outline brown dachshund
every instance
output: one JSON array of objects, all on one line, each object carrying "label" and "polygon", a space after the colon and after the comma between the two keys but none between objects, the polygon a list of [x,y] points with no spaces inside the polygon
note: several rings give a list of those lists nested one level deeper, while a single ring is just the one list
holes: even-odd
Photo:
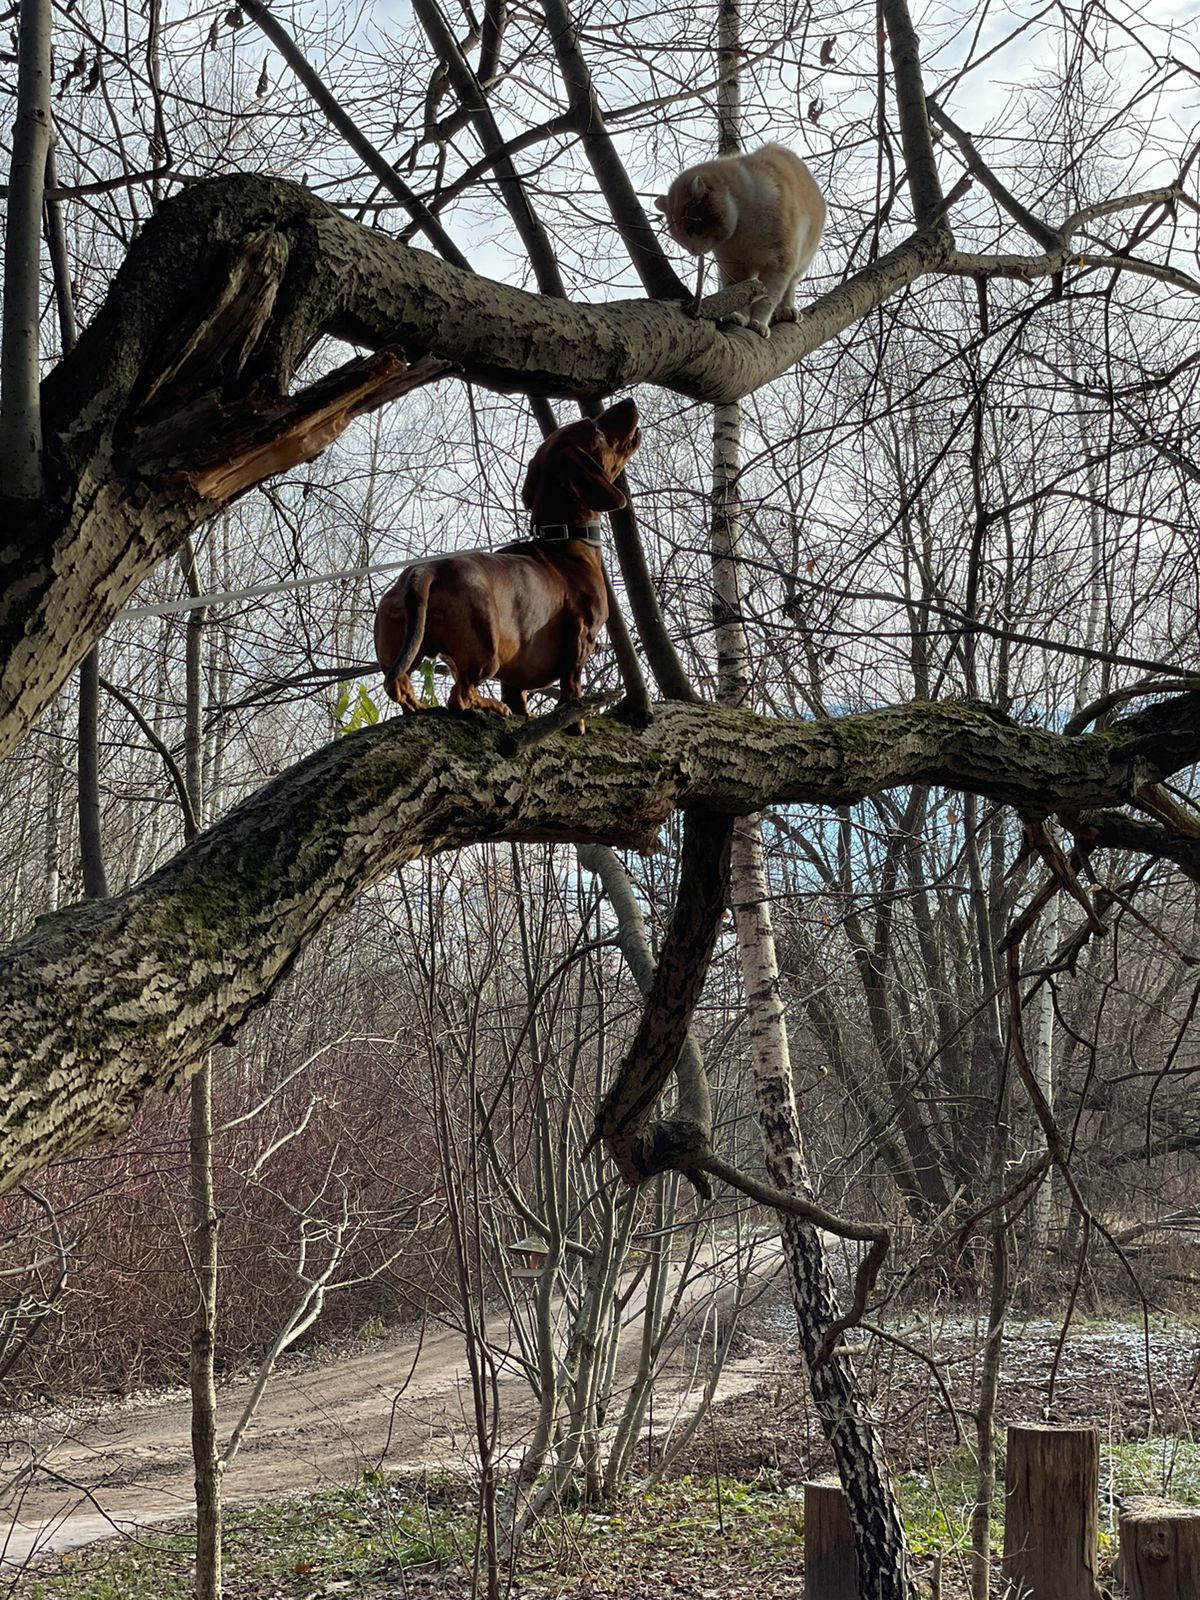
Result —
[{"label": "brown dachshund", "polygon": [[[377,606],[374,643],[387,695],[407,712],[421,709],[408,673],[415,661],[438,654],[450,665],[455,679],[448,703],[452,709],[527,714],[526,691],[559,683],[561,701],[578,697],[581,671],[609,614],[601,562],[598,513],[623,507],[627,500],[613,482],[640,443],[637,406],[631,398],[609,408],[594,420],[581,420],[557,429],[540,445],[527,470],[521,497],[533,521],[532,539],[507,544],[494,552],[480,551],[423,560],[408,566]],[[491,677],[501,682],[501,702],[481,695],[478,685]]]}]

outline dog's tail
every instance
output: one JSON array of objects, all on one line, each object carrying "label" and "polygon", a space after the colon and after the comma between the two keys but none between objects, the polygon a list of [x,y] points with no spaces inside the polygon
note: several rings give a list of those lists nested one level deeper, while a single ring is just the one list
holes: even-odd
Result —
[{"label": "dog's tail", "polygon": [[418,566],[407,571],[401,580],[406,632],[400,650],[385,669],[384,689],[389,698],[400,705],[406,702],[397,681],[407,673],[418,657],[424,636],[429,594],[434,578],[434,569],[430,566]]}]

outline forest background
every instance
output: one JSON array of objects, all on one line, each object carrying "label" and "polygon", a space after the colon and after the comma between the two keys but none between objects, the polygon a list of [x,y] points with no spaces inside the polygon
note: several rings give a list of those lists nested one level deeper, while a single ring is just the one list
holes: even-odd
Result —
[{"label": "forest background", "polygon": [[[53,16],[53,149],[37,327],[46,368],[97,318],[131,244],[168,198],[235,171],[290,178],[355,222],[459,259],[487,278],[572,302],[629,303],[672,277],[612,219],[618,187],[588,138],[602,124],[642,205],[721,139],[779,139],[806,156],[830,203],[824,245],[799,299],[823,297],[797,330],[732,335],[739,373],[651,372],[636,389],[645,439],[628,477],[661,619],[642,631],[642,668],[664,689],[784,718],[841,718],[894,702],[965,707],[945,726],[944,783],[935,763],[807,806],[780,792],[734,850],[734,921],[723,924],[691,1031],[709,1070],[716,1148],[740,1169],[756,1167],[763,1073],[786,1075],[801,1106],[790,1179],[832,1211],[896,1233],[876,1294],[984,1290],[996,1330],[1007,1306],[1053,1285],[1071,1303],[1096,1274],[1140,1305],[1194,1279],[1168,1253],[1148,1286],[1137,1254],[1193,1220],[1196,817],[1185,792],[1196,659],[1195,39],[1173,9],[928,7],[909,55],[903,10],[596,8],[574,14],[574,76],[555,8],[464,12],[175,7],[71,5]],[[593,1115],[641,1013],[617,864],[550,841],[427,855],[357,896],[309,938],[268,1005],[215,1053],[212,1196],[221,1220],[217,1362],[257,1355],[316,1315],[343,1329],[498,1290],[511,1240],[539,1225],[566,1285],[596,1259],[694,1218],[698,1202],[669,1175],[629,1204],[589,1142]],[[65,685],[0,769],[4,936],[87,895],[123,893],[313,749],[374,726],[382,713],[369,639],[375,599],[409,558],[516,536],[520,478],[554,400],[589,389],[529,360],[527,395],[432,337],[410,393],[354,423],[319,457],[210,512],[116,611],[88,670]],[[179,1373],[196,1296],[195,1122],[180,1095],[150,1100],[118,1142],[75,1152],[11,1202],[6,1267],[15,1286],[0,1364],[10,1385],[132,1384]],[[1126,795],[1057,796],[1049,770],[1014,776],[1031,746],[1008,731],[1081,734],[1141,740]],[[657,853],[622,855],[654,949],[664,940],[681,877],[675,821]],[[588,688],[615,703],[623,689],[614,651],[599,652]],[[304,351],[308,384],[346,358],[327,336]],[[611,562],[622,609],[636,612],[637,568]],[[1154,724],[1119,731],[1134,699],[1166,707]],[[921,737],[921,721],[882,725],[893,750]],[[711,1226],[745,1215],[725,1191]],[[455,1207],[465,1172],[477,1206]]]}]

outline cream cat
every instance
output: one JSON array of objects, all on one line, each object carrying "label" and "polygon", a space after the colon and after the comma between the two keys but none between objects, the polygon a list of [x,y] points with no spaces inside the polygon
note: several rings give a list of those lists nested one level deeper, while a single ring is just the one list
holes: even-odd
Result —
[{"label": "cream cat", "polygon": [[798,279],[810,263],[818,247],[826,215],[825,202],[807,166],[793,152],[773,142],[746,155],[722,157],[687,169],[674,180],[667,195],[656,197],[655,206],[665,213],[667,232],[682,247],[694,255],[715,253],[724,286],[757,277],[763,284],[763,294],[752,302],[749,317],[739,312],[722,319],[769,336],[770,321],[795,321],[794,294]]}]

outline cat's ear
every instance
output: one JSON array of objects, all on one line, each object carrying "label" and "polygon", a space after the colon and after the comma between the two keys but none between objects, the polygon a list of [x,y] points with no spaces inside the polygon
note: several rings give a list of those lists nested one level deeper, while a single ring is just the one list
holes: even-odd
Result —
[{"label": "cat's ear", "polygon": [[654,204],[659,211],[664,212],[668,211],[668,201],[667,196],[660,195],[655,197]]},{"label": "cat's ear", "polygon": [[692,198],[698,200],[703,198],[708,192],[708,184],[703,177],[696,175],[691,178],[688,191]]}]

